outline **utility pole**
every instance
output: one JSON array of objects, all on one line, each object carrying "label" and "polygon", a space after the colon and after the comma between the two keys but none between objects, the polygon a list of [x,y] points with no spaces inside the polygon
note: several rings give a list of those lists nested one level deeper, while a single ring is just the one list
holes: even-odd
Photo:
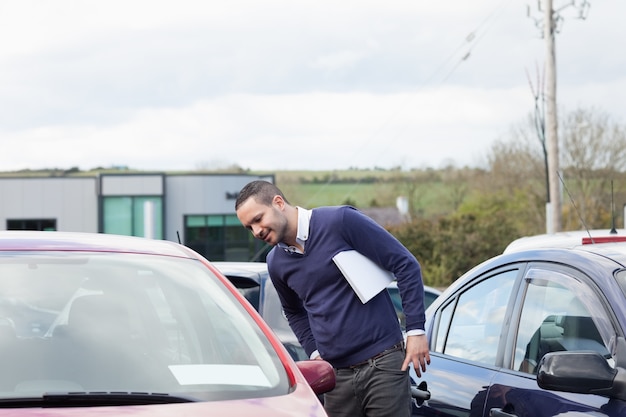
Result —
[{"label": "utility pole", "polygon": [[562,210],[561,197],[558,174],[559,166],[559,155],[557,121],[556,94],[556,66],[555,45],[556,23],[553,17],[553,4],[552,0],[545,0],[544,15],[544,39],[546,43],[546,88],[545,92],[546,106],[546,135],[548,162],[548,176],[550,200],[547,205],[546,215],[549,215],[547,222],[548,233],[555,233],[561,231],[561,214]]},{"label": "utility pole", "polygon": [[572,0],[555,10],[553,6],[553,0],[543,0],[537,0],[539,11],[543,12],[542,19],[535,19],[536,25],[542,29],[542,35],[545,42],[546,61],[545,68],[546,84],[544,94],[546,112],[545,123],[545,140],[544,147],[546,158],[548,189],[546,207],[546,225],[547,233],[555,233],[561,231],[562,225],[562,208],[559,173],[559,151],[556,88],[556,64],[555,37],[563,18],[559,11],[571,6],[575,7],[578,11],[578,18],[585,19],[589,6],[588,0]]}]

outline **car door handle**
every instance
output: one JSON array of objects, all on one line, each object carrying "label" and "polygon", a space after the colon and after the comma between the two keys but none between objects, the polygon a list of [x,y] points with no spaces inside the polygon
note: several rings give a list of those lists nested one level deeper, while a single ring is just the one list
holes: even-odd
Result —
[{"label": "car door handle", "polygon": [[419,387],[412,386],[411,389],[411,395],[414,399],[418,400],[425,401],[430,399],[430,393],[429,391],[424,389],[420,389]]},{"label": "car door handle", "polygon": [[508,413],[499,408],[492,408],[491,410],[490,408],[489,415],[491,417],[517,417],[516,414],[514,414]]}]

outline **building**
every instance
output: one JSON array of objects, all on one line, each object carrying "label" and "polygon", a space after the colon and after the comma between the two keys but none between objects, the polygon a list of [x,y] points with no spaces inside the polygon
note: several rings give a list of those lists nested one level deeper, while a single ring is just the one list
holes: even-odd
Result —
[{"label": "building", "polygon": [[205,174],[126,173],[122,174],[95,174],[91,176],[35,177],[0,177],[0,230],[38,230],[86,232],[94,232],[147,237],[182,242],[211,260],[263,260],[268,249],[263,243],[253,238],[247,230],[241,226],[235,214],[234,203],[240,189],[251,180],[263,179],[274,183],[274,175],[262,176],[242,174]]}]

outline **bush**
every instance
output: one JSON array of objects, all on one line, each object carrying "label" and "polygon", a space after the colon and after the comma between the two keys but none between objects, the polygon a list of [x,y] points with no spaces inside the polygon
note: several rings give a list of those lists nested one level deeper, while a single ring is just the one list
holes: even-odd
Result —
[{"label": "bush", "polygon": [[449,285],[471,268],[484,261],[501,253],[509,243],[520,235],[506,214],[506,210],[498,210],[497,205],[488,210],[484,210],[471,213],[457,213],[434,220],[416,220],[409,224],[390,229],[391,233],[395,236],[416,256],[422,267],[424,283],[436,287],[445,287]]}]

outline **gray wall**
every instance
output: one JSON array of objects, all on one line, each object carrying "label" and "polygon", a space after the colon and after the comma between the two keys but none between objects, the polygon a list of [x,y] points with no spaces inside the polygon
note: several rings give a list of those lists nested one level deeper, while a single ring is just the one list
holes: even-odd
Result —
[{"label": "gray wall", "polygon": [[244,185],[253,180],[262,179],[274,182],[274,176],[263,176],[230,174],[176,175],[154,174],[109,175],[105,174],[100,177],[76,177],[0,178],[0,230],[6,230],[6,219],[56,219],[58,231],[98,232],[99,190],[103,196],[127,195],[164,196],[164,239],[178,242],[177,231],[184,242],[184,215],[234,214],[235,197]]},{"label": "gray wall", "polygon": [[98,205],[96,177],[77,178],[73,177],[63,178],[45,177],[47,178],[1,178],[0,183],[0,230],[6,230],[7,219],[56,219],[57,231],[98,232]]},{"label": "gray wall", "polygon": [[184,215],[234,214],[235,195],[249,182],[258,179],[264,179],[274,183],[273,176],[261,177],[246,175],[215,175],[191,175],[169,176],[165,179],[166,183],[165,192],[167,196],[165,212],[165,219],[166,229],[164,235],[166,240],[178,241],[177,232],[180,233],[180,238],[184,243]]},{"label": "gray wall", "polygon": [[164,174],[140,175],[133,174],[131,175],[101,175],[101,196],[159,196],[163,195]]}]

